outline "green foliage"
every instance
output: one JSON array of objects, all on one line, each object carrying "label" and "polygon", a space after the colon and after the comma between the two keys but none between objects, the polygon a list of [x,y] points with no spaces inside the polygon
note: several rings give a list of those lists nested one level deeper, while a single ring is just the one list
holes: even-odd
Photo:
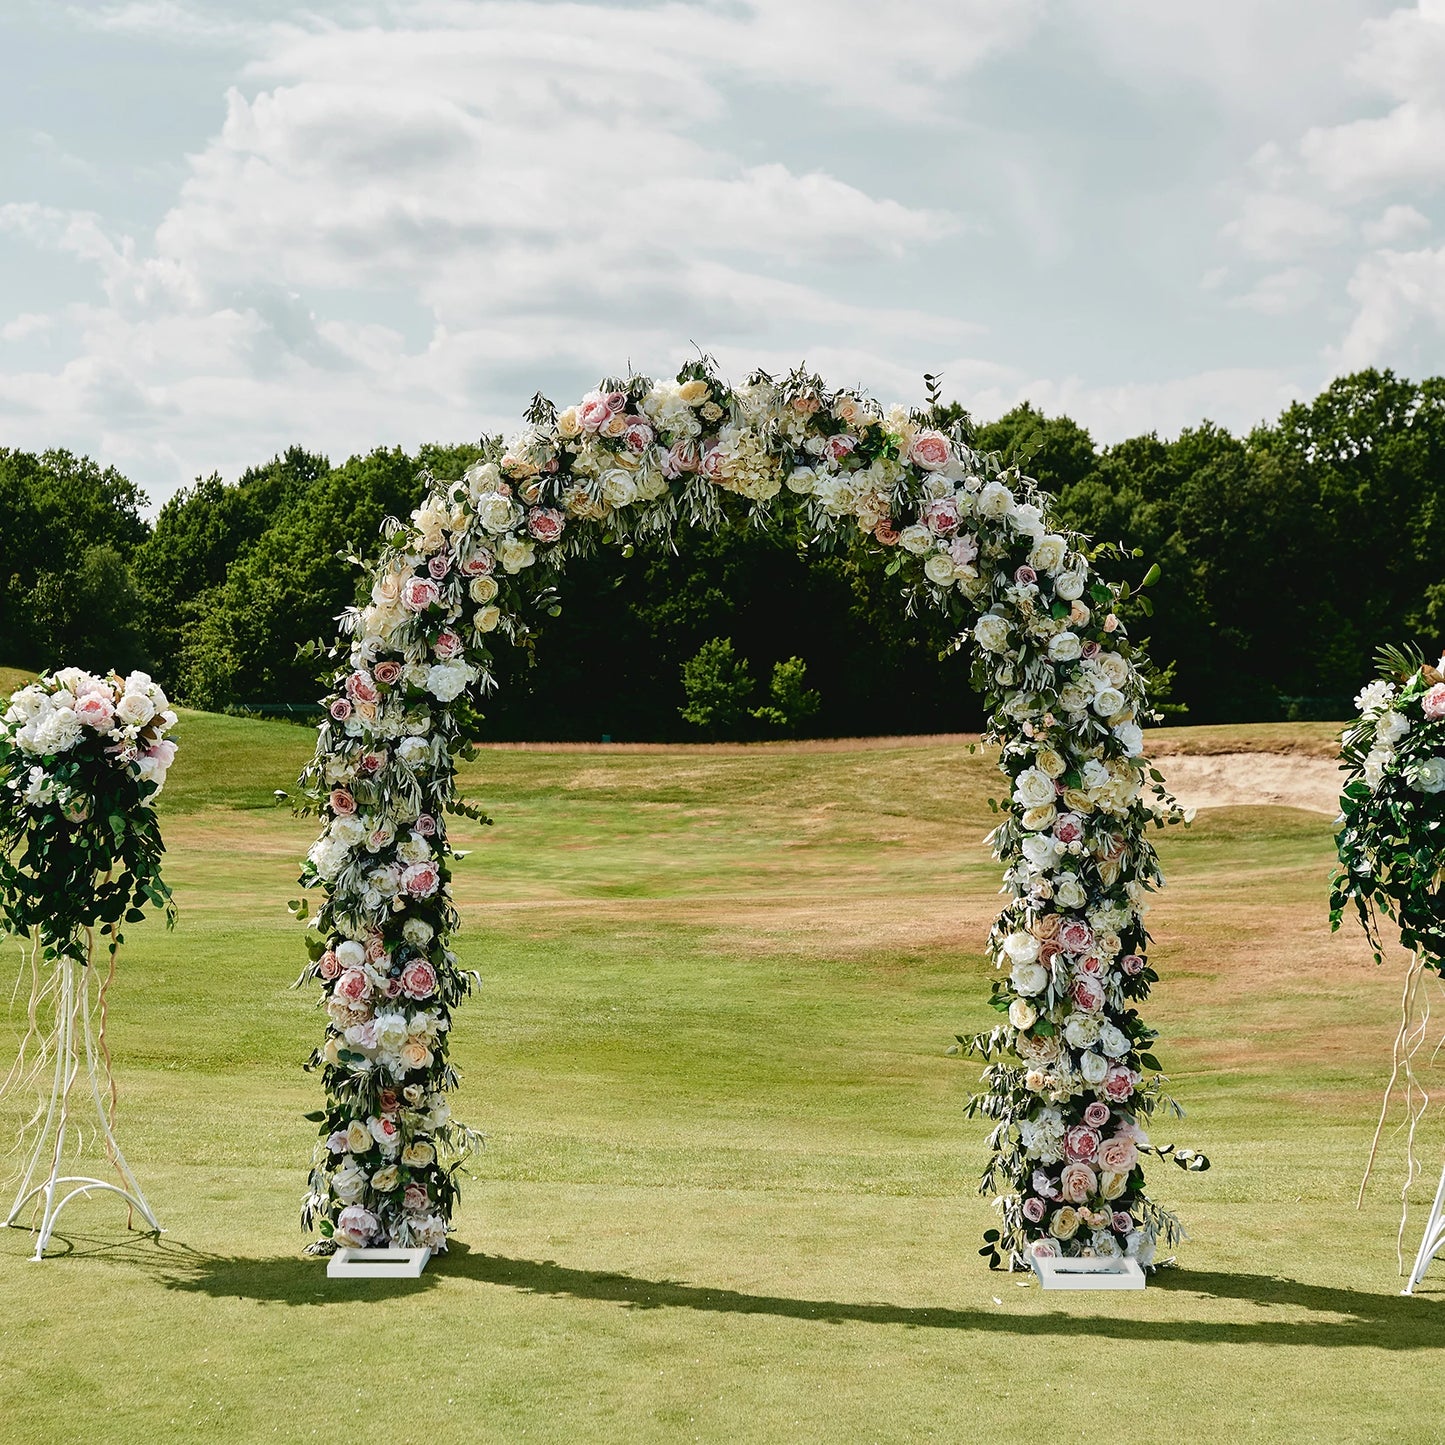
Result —
[{"label": "green foliage", "polygon": [[731,638],[713,638],[703,644],[696,654],[682,665],[681,674],[687,702],[679,711],[682,717],[714,741],[736,738],[748,712],[747,705],[755,686],[746,659],[736,655]]},{"label": "green foliage", "polygon": [[771,703],[750,710],[750,716],[787,735],[796,734],[801,724],[818,712],[821,702],[819,692],[806,688],[806,665],[801,658],[795,656],[775,663],[770,684]]}]

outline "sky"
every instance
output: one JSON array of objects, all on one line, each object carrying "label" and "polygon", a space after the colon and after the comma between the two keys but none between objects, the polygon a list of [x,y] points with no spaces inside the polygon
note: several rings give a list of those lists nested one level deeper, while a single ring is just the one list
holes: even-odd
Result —
[{"label": "sky", "polygon": [[836,385],[860,385],[887,401],[920,401],[925,371],[981,419],[1024,400],[1075,417],[1102,443],[1213,421],[1241,431],[1348,371],[1379,365],[1416,378],[1445,370],[1445,0],[1193,0],[598,0],[371,0],[311,7],[215,0],[7,0],[0,22],[0,445],[86,451],[141,484],[154,507],[200,474],[233,478],[293,443],[330,455],[512,431],[535,390],[565,402],[629,367],[662,375],[703,349],[732,377],[807,363]]}]

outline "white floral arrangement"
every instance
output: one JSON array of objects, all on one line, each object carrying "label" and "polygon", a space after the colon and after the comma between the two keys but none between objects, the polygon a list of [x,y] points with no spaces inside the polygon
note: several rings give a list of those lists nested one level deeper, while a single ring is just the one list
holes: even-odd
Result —
[{"label": "white floral arrangement", "polygon": [[1339,928],[1346,908],[1353,905],[1378,960],[1383,956],[1377,916],[1381,912],[1396,923],[1403,944],[1436,971],[1445,972],[1445,656],[1438,667],[1427,665],[1420,653],[1385,647],[1379,654],[1379,673],[1355,698],[1360,717],[1342,737],[1341,760],[1345,772],[1337,844],[1340,865],[1332,884],[1331,910],[1332,926]]},{"label": "white floral arrangement", "polygon": [[64,668],[14,692],[0,723],[0,921],[22,936],[37,930],[45,958],[67,955],[84,964],[89,960],[83,933],[99,924],[113,952],[122,940],[122,923],[137,920],[147,902],[171,909],[170,894],[160,878],[161,837],[152,806],[176,754],[176,743],[167,736],[178,720],[161,688],[143,673],[96,675],[78,668]]},{"label": "white floral arrangement", "polygon": [[[985,698],[1011,792],[991,841],[1004,866],[1008,902],[988,944],[998,975],[992,998],[1006,1022],[965,1044],[991,1058],[975,1107],[996,1121],[984,1188],[998,1192],[1003,1227],[988,1234],[983,1253],[1017,1262],[1029,1254],[1129,1255],[1148,1265],[1178,1226],[1144,1194],[1145,1120],[1162,1098],[1150,1031],[1136,1010],[1156,976],[1147,963],[1146,895],[1162,881],[1147,829],[1181,816],[1141,758],[1150,669],[1123,621],[1128,588],[1099,580],[1084,541],[1052,522],[1050,499],[1029,479],[922,412],[880,404],[800,370],[779,382],[760,372],[733,388],[703,358],[666,383],[639,376],[610,380],[562,411],[537,397],[524,432],[455,479],[425,478],[425,498],[406,522],[392,522],[364,604],[346,614],[326,716],[302,786],[325,823],[301,879],[319,892],[307,973],[323,986],[327,1037],[312,1058],[328,1093],[303,1219],[337,1244],[446,1245],[460,1161],[475,1137],[450,1118],[446,1094],[457,1078],[446,1058],[452,1009],[472,985],[448,944],[458,922],[451,898],[446,812],[477,813],[457,798],[453,760],[472,734],[470,700],[494,687],[491,647],[523,638],[567,559],[597,545],[668,537],[680,525],[715,527],[737,514],[799,509],[812,534],[881,550],[909,605],[943,608],[975,652],[972,679]],[[1181,1152],[1175,1161],[1197,1169],[1207,1161]]]}]

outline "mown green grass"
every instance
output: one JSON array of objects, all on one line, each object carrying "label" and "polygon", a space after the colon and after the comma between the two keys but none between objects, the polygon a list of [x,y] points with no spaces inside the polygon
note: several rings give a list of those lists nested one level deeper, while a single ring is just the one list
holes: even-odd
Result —
[{"label": "mown green grass", "polygon": [[[1377,970],[1355,936],[1330,937],[1324,914],[1330,820],[1284,809],[1217,809],[1163,842],[1171,883],[1152,916],[1163,980],[1150,1007],[1187,1120],[1154,1132],[1209,1151],[1216,1167],[1202,1176],[1153,1165],[1154,1193],[1181,1213],[1193,1238],[1143,1295],[1045,1295],[1026,1280],[988,1272],[974,1250],[990,1211],[973,1193],[985,1130],[961,1116],[978,1069],[945,1053],[955,1033],[988,1024],[982,943],[996,900],[996,868],[983,846],[993,779],[988,759],[955,746],[627,753],[489,750],[467,772],[468,791],[497,821],[461,829],[459,953],[486,986],[461,1016],[454,1048],[467,1076],[459,1110],[489,1133],[459,1213],[457,1244],[416,1283],[329,1282],[295,1228],[316,1091],[298,1067],[319,1028],[311,995],[289,990],[301,963],[300,929],[284,910],[313,827],[271,804],[309,750],[309,733],[286,725],[187,714],[163,810],[181,919],[174,934],[148,922],[126,944],[111,1029],[122,1088],[121,1133],[169,1233],[125,1242],[122,1212],[103,1200],[74,1206],[68,1256],[33,1266],[25,1233],[0,1233],[0,1438],[685,1441],[1116,1440],[1126,1433],[1224,1440],[1429,1440],[1439,1435],[1445,1282],[1402,1300],[1393,1262],[1398,1140],[1362,1213],[1353,1202],[1392,1039],[1399,972]],[[1427,1130],[1432,1175],[1441,1129]]]}]

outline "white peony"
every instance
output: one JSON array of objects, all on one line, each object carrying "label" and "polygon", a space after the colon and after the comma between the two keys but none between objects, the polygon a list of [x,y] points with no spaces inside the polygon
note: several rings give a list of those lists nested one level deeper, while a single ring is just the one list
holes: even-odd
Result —
[{"label": "white peony", "polygon": [[1112,1023],[1104,1023],[1099,1030],[1098,1043],[1103,1053],[1112,1059],[1121,1058],[1129,1052],[1130,1042],[1127,1036]]},{"label": "white peony", "polygon": [[1091,1049],[1082,1054],[1079,1063],[1080,1072],[1086,1083],[1096,1086],[1104,1081],[1110,1067],[1108,1059]]},{"label": "white peony", "polygon": [[927,528],[918,523],[903,528],[899,535],[899,544],[904,550],[916,555],[921,555],[934,547],[934,538]]},{"label": "white peony", "polygon": [[495,492],[487,492],[476,499],[475,509],[477,521],[485,530],[494,534],[506,533],[520,523],[524,510],[510,498]]},{"label": "white peony", "polygon": [[1049,970],[1039,962],[1016,963],[1010,971],[1010,980],[1017,993],[1024,996],[1035,996],[1043,992],[1049,982]]},{"label": "white peony", "polygon": [[475,678],[474,668],[460,660],[434,664],[427,669],[425,688],[441,702],[446,703],[454,700],[461,695]]},{"label": "white peony", "polygon": [[1036,541],[1029,555],[1029,565],[1042,574],[1053,574],[1061,566],[1066,554],[1066,542],[1063,537],[1055,534],[1045,534]]},{"label": "white peony", "polygon": [[1102,717],[1108,718],[1120,712],[1125,707],[1125,698],[1117,688],[1110,686],[1101,689],[1095,694],[1092,704],[1094,711]]},{"label": "white peony", "polygon": [[1042,807],[1053,804],[1056,794],[1055,781],[1039,768],[1033,766],[1021,773],[1016,781],[1013,796],[1015,802],[1023,808]]},{"label": "white peony", "polygon": [[1068,909],[1082,908],[1086,900],[1085,890],[1075,875],[1067,874],[1055,886],[1055,900],[1062,907]]},{"label": "white peony", "polygon": [[508,537],[500,543],[497,554],[504,571],[509,574],[515,574],[535,563],[535,548],[533,542]]},{"label": "white peony", "polygon": [[1048,645],[1048,655],[1054,662],[1068,662],[1076,660],[1081,656],[1082,644],[1077,634],[1066,630],[1057,634],[1050,639]]},{"label": "white peony", "polygon": [[974,636],[979,645],[989,652],[1002,653],[1007,649],[1009,628],[1008,619],[990,612],[980,617],[974,628]]},{"label": "white peony", "polygon": [[953,559],[947,553],[935,552],[927,558],[924,567],[925,574],[930,581],[939,586],[950,586],[955,579],[956,571]]},{"label": "white peony", "polygon": [[1040,949],[1039,942],[1032,934],[1021,930],[1010,933],[1004,940],[1002,948],[1011,963],[1031,963],[1038,959]]},{"label": "white peony", "polygon": [[994,480],[987,483],[978,494],[975,505],[977,513],[984,518],[999,519],[1007,515],[1014,504],[1013,494],[1008,487],[998,480]]},{"label": "white peony", "polygon": [[1097,1016],[1078,1013],[1071,1013],[1065,1023],[1064,1028],[1065,1041],[1072,1047],[1081,1050],[1090,1048],[1099,1040],[1101,1032],[1101,1022]]},{"label": "white peony", "polygon": [[1061,573],[1054,581],[1054,590],[1056,595],[1063,600],[1070,601],[1076,600],[1082,596],[1085,585],[1085,579],[1083,574],[1075,571]]}]

